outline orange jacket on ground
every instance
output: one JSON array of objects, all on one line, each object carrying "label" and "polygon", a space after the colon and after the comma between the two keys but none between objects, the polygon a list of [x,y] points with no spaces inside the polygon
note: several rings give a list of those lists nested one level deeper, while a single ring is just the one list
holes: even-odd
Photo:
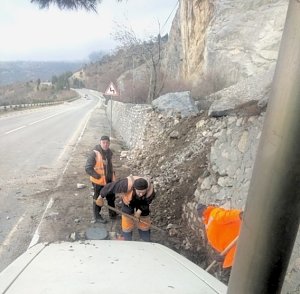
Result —
[{"label": "orange jacket on ground", "polygon": [[[239,235],[241,224],[240,214],[241,210],[228,210],[221,208],[210,206],[209,205],[203,213],[204,223],[206,228],[206,232],[208,241],[213,248],[220,253]],[[227,268],[233,265],[234,258],[236,250],[236,245],[234,245],[228,252],[225,256],[223,264],[223,268]]]}]

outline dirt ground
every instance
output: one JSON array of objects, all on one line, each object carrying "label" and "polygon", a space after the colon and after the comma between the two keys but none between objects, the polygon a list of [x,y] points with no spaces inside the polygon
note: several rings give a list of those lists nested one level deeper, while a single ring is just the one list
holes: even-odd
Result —
[{"label": "dirt ground", "polygon": [[[39,242],[47,242],[81,240],[88,239],[88,233],[95,228],[107,229],[107,238],[113,239],[121,235],[120,217],[113,221],[109,219],[107,208],[103,208],[102,213],[108,221],[105,225],[93,222],[92,203],[92,187],[89,178],[84,169],[88,154],[97,143],[104,129],[109,126],[101,126],[99,118],[104,113],[104,109],[98,108],[93,113],[82,137],[73,153],[72,158],[65,173],[61,178],[60,184],[57,188],[44,192],[39,196],[54,200],[52,206],[46,211],[39,230],[40,237]],[[187,177],[181,181],[177,179],[167,184],[163,193],[157,190],[157,196],[151,207],[153,224],[161,229],[161,232],[153,228],[150,233],[152,241],[160,243],[169,247],[188,258],[202,267],[205,268],[211,261],[203,250],[203,241],[192,232],[190,232],[182,219],[182,204],[186,197],[191,196],[195,190],[194,186],[200,171],[194,172],[195,166],[205,166],[206,158],[204,154],[203,157],[198,157],[197,161],[188,161],[182,168]],[[141,175],[144,167],[150,169],[154,176],[163,176],[157,162],[158,156],[167,158],[172,157],[178,148],[183,148],[182,143],[174,141],[172,144],[160,142],[155,150],[151,159],[147,157],[140,165],[134,161],[120,158],[121,151],[128,149],[122,140],[112,135],[111,148],[114,153],[113,162],[118,179],[124,177],[132,173]],[[188,135],[187,129],[192,129],[199,118],[192,118],[178,126],[178,131]],[[115,207],[120,208],[120,202],[117,198]],[[135,231],[133,240],[139,240],[137,233]]]},{"label": "dirt ground", "polygon": [[[99,132],[103,126],[99,125],[100,121],[99,116],[103,115],[104,109],[97,108],[93,113],[90,119],[83,135],[72,155],[72,158],[64,175],[61,177],[59,186],[55,188],[40,194],[40,197],[53,199],[53,204],[46,212],[40,230],[40,241],[52,242],[57,241],[80,239],[87,239],[86,231],[94,227],[105,227],[108,232],[112,232],[118,235],[121,234],[120,217],[113,221],[109,219],[107,207],[102,209],[102,214],[109,222],[105,225],[97,223],[93,223],[92,199],[93,190],[89,178],[84,169],[88,154],[97,143],[102,133]],[[120,158],[121,151],[128,149],[121,139],[113,136],[110,147],[114,153],[113,162],[117,178],[125,177],[134,172],[127,160]],[[163,244],[168,234],[153,231],[152,237],[153,241],[159,241]],[[154,223],[162,229],[164,229],[166,222]],[[120,208],[121,201],[117,198],[115,207]],[[135,239],[138,240],[138,236],[134,235]]]},{"label": "dirt ground", "polygon": [[[81,138],[73,152],[72,157],[64,174],[60,177],[58,186],[51,190],[42,193],[41,197],[48,197],[49,201],[52,197],[53,203],[46,212],[40,228],[40,241],[52,242],[57,241],[86,239],[86,231],[92,227],[103,226],[102,224],[93,224],[92,197],[92,186],[89,180],[89,176],[85,172],[85,165],[88,154],[99,141],[99,139],[103,133],[109,134],[109,126],[102,126],[100,117],[105,113],[104,108],[96,108],[91,117]],[[114,153],[114,165],[117,171],[119,177],[127,176],[128,170],[120,160],[120,152],[125,148],[121,140],[113,139],[111,143],[111,148]],[[105,226],[108,232],[120,230],[118,221],[110,222]],[[108,212],[105,207],[102,214],[108,218]]]}]

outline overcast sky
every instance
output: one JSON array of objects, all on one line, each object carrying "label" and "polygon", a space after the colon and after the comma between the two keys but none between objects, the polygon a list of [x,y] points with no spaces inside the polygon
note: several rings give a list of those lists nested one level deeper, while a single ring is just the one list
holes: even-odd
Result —
[{"label": "overcast sky", "polygon": [[82,10],[76,11],[61,11],[57,8],[53,6],[49,9],[40,10],[36,4],[30,3],[30,0],[0,0],[0,61],[30,60],[33,61],[73,61],[87,59],[90,52],[103,50],[108,51],[116,46],[111,35],[117,28],[116,23],[125,25],[132,28],[140,38],[158,33],[158,22],[160,23],[162,34],[168,33],[176,11],[177,0],[124,0],[120,4],[113,0],[104,0],[98,7],[98,14]]}]

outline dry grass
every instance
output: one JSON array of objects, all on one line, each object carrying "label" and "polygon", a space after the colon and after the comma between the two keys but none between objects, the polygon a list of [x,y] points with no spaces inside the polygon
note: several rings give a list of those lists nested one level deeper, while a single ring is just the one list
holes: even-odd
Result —
[{"label": "dry grass", "polygon": [[77,93],[71,90],[67,90],[55,91],[54,87],[45,86],[41,86],[40,90],[37,90],[37,84],[32,82],[28,82],[26,83],[22,83],[5,86],[0,87],[0,106],[5,106],[25,104],[30,104],[43,103],[63,101],[69,100],[78,96]]}]

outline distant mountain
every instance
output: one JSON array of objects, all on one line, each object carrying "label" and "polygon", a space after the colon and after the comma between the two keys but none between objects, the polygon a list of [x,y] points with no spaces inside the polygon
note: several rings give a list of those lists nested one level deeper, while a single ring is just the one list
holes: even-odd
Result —
[{"label": "distant mountain", "polygon": [[43,81],[47,80],[51,80],[53,75],[59,75],[65,72],[69,71],[73,72],[79,70],[84,64],[84,62],[50,62],[22,61],[4,62],[0,61],[0,85],[4,85],[11,84],[17,82],[24,82],[33,80],[37,80],[39,78]]}]

